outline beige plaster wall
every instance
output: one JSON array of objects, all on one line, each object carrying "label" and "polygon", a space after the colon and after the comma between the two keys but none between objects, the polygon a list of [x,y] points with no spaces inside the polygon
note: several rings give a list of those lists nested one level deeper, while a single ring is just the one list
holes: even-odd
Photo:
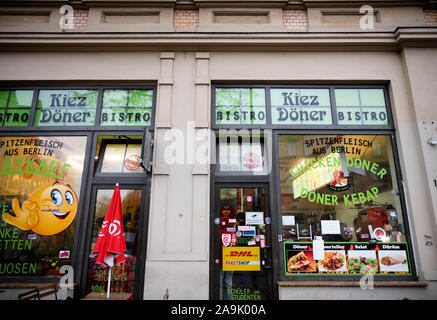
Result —
[{"label": "beige plaster wall", "polygon": [[60,53],[50,52],[42,52],[38,53],[26,52],[0,52],[0,80],[9,81],[35,81],[34,83],[41,81],[63,81],[58,84],[67,84],[73,81],[97,81],[96,84],[100,81],[120,80],[143,81],[143,82],[156,80],[159,76],[160,69],[159,58],[159,53],[149,52],[125,52],[121,53],[109,52],[77,52],[73,53],[65,52]]},{"label": "beige plaster wall", "polygon": [[[309,24],[308,31],[367,31],[367,32],[384,30],[389,31],[395,30],[399,26],[407,27],[408,26],[424,26],[426,25],[422,8],[418,7],[380,7],[372,6],[371,8],[364,10],[360,14],[360,6],[353,8],[308,8],[308,16]],[[365,23],[371,14],[373,17],[373,29],[361,29],[360,24],[362,18]]]},{"label": "beige plaster wall", "polygon": [[144,295],[144,299],[161,299],[168,288],[169,299],[208,299],[209,289],[209,174],[208,166],[197,161],[196,153],[202,142],[208,144],[208,139],[199,139],[199,133],[208,129],[208,112],[203,112],[209,105],[208,54],[191,52],[163,52],[161,56],[161,72],[158,81],[158,107],[155,136],[156,142],[149,220],[148,243]]},{"label": "beige plaster wall", "polygon": [[274,8],[199,8],[199,23],[197,31],[206,32],[215,32],[219,31],[224,32],[246,32],[250,31],[263,32],[271,32],[286,31],[283,25],[282,18],[282,9]]},{"label": "beige plaster wall", "polygon": [[0,30],[3,32],[35,32],[35,30],[42,32],[61,32],[59,22],[62,16],[60,12],[60,7],[53,8],[53,7],[46,8],[36,7],[0,7],[0,15],[2,16],[0,24]]},{"label": "beige plaster wall", "polygon": [[[417,138],[419,142],[417,146],[419,160],[424,162],[424,169],[414,175],[409,176],[410,181],[407,180],[409,190],[415,190],[411,184],[411,180],[416,180],[416,183],[422,185],[427,197],[431,199],[431,203],[422,204],[417,208],[412,208],[413,212],[423,210],[429,217],[429,224],[420,229],[417,235],[419,246],[425,242],[424,235],[433,236],[434,246],[425,246],[422,263],[426,279],[436,279],[437,275],[436,268],[432,268],[428,262],[428,255],[435,252],[435,247],[437,215],[437,145],[429,145],[428,140],[437,141],[437,93],[435,89],[435,79],[437,76],[437,49],[413,48],[405,48],[402,52],[402,60],[404,68],[406,80],[409,84],[410,89],[408,93],[410,100],[410,105],[416,115],[413,119],[418,129]],[[412,197],[416,197],[415,191]],[[417,204],[413,201],[412,206]]]},{"label": "beige plaster wall", "polygon": [[98,8],[92,8],[89,10],[87,31],[95,31],[104,32],[102,31],[131,32],[134,30],[137,32],[173,32],[173,9],[169,8]]}]

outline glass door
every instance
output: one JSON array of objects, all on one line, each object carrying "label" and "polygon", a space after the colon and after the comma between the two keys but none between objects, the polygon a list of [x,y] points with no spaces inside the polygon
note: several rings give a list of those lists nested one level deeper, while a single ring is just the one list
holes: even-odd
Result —
[{"label": "glass door", "polygon": [[[125,253],[126,261],[118,266],[113,266],[111,281],[111,292],[122,293],[134,293],[135,283],[135,273],[137,262],[137,246],[138,240],[137,233],[140,214],[142,189],[120,189],[123,217],[123,222],[124,234],[126,241],[126,249]],[[90,254],[92,253],[103,221],[114,191],[113,189],[96,189],[94,219],[91,243]],[[108,280],[108,267],[101,265],[95,263],[96,257],[91,255],[89,260],[88,267],[87,294],[91,292],[105,293],[107,288]]]},{"label": "glass door", "polygon": [[272,298],[272,270],[271,233],[271,219],[269,209],[267,183],[256,186],[217,186],[216,193],[214,243],[216,253],[214,266],[215,286],[215,298],[222,300],[266,300]]},{"label": "glass door", "polygon": [[[111,281],[111,293],[130,293],[134,299],[136,286],[138,288],[137,271],[137,267],[140,262],[137,258],[139,249],[138,240],[141,227],[142,198],[145,193],[143,189],[139,187],[127,187],[120,184],[120,190],[123,218],[123,225],[126,244],[126,248],[125,255],[126,261],[118,266],[114,266],[112,270]],[[94,213],[91,243],[89,249],[90,259],[89,257],[86,290],[86,294],[93,293],[105,293],[107,289],[109,267],[95,263],[96,257],[91,254],[95,246],[100,229],[114,192],[114,188],[93,188],[94,208]]]}]

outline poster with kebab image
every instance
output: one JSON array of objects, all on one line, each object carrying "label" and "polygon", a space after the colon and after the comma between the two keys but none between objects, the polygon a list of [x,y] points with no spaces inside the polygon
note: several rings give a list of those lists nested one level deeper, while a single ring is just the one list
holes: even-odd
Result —
[{"label": "poster with kebab image", "polygon": [[380,271],[382,273],[408,273],[410,272],[408,255],[406,243],[388,243],[386,244],[380,244],[380,250],[378,250],[378,256]]},{"label": "poster with kebab image", "polygon": [[284,253],[285,275],[325,275],[340,274],[359,275],[371,273],[381,275],[404,275],[411,274],[411,269],[408,250],[407,243],[403,242],[399,243],[390,243],[376,242],[372,243],[358,242],[324,242],[324,260],[315,260],[312,244],[314,243],[308,242],[284,242]]}]

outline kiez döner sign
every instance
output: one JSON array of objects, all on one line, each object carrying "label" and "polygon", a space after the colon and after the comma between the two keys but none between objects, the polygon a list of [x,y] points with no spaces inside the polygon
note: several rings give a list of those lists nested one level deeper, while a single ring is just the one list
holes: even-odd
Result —
[{"label": "kiez d\u00f6ner sign", "polygon": [[[38,119],[38,123],[42,125],[61,123],[75,123],[92,124],[94,121],[96,113],[95,106],[89,105],[87,103],[87,97],[85,96],[70,97],[65,94],[51,94],[50,96],[51,100],[48,106],[41,109],[41,114]],[[151,112],[149,109],[139,108],[128,108],[128,111],[124,108],[120,108],[121,110],[115,112],[112,108],[102,108],[101,122],[105,124],[118,123],[122,123],[126,121],[130,123],[148,123],[151,119]]]},{"label": "kiez d\u00f6ner sign", "polygon": [[[332,124],[332,118],[331,101],[329,89],[323,88],[301,89],[296,88],[290,89],[279,89],[273,88],[270,90],[271,104],[271,118],[272,124],[278,125],[297,124],[322,125],[328,125]],[[240,101],[240,105],[217,105],[216,114],[216,121],[223,123],[232,123],[236,122],[265,124],[268,118],[266,115],[265,104],[260,104],[244,103]],[[363,106],[359,108],[355,107],[347,107],[337,108],[335,114],[337,118],[338,124],[345,125],[369,124],[380,125],[384,125],[388,123],[388,117],[385,105],[378,106]]]}]

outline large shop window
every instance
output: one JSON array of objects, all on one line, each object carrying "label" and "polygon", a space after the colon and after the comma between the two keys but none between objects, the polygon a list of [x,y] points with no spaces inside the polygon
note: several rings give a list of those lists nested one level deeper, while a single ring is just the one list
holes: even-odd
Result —
[{"label": "large shop window", "polygon": [[[282,234],[284,241],[284,263],[285,275],[328,275],[337,274],[350,275],[366,273],[372,273],[380,275],[412,275],[410,254],[407,242],[406,227],[397,190],[398,186],[390,135],[321,134],[289,135],[278,135],[282,220]],[[325,242],[322,248],[318,249],[313,241],[319,237]]]},{"label": "large shop window", "polygon": [[60,266],[71,264],[70,258],[74,239],[75,220],[78,213],[78,204],[81,197],[81,184],[87,138],[82,136],[33,136],[11,137],[0,137],[0,201],[2,217],[0,224],[0,277],[27,276],[47,276],[60,275]]},{"label": "large shop window", "polygon": [[[212,125],[220,139],[226,131],[239,133],[249,131],[263,135],[272,130],[274,153],[271,169],[266,170],[280,193],[277,197],[278,219],[274,222],[278,224],[280,248],[279,252],[281,271],[279,278],[283,280],[306,279],[350,279],[368,273],[375,274],[377,279],[402,280],[415,278],[415,270],[407,220],[400,189],[400,172],[397,168],[394,146],[394,129],[386,87],[375,85],[362,86],[340,85],[236,85],[214,84],[212,97],[213,111],[211,115]],[[218,168],[215,177],[234,179],[246,171],[255,171],[247,165],[263,162],[255,161],[261,155],[256,146],[249,150],[242,140],[237,142],[228,139],[224,144],[218,139]],[[267,158],[262,143],[263,158]]]},{"label": "large shop window", "polygon": [[35,283],[56,282],[65,272],[63,266],[74,266],[75,295],[82,296],[88,292],[103,292],[107,283],[108,269],[97,266],[89,255],[95,243],[97,234],[109,204],[116,182],[120,184],[123,210],[123,220],[126,242],[126,263],[113,268],[111,291],[118,293],[131,293],[135,299],[142,297],[145,253],[145,242],[141,240],[147,238],[147,212],[151,180],[145,167],[150,168],[152,162],[141,160],[151,158],[154,120],[154,110],[156,102],[156,87],[152,85],[140,86],[36,86],[0,87],[0,282],[22,283]]}]

